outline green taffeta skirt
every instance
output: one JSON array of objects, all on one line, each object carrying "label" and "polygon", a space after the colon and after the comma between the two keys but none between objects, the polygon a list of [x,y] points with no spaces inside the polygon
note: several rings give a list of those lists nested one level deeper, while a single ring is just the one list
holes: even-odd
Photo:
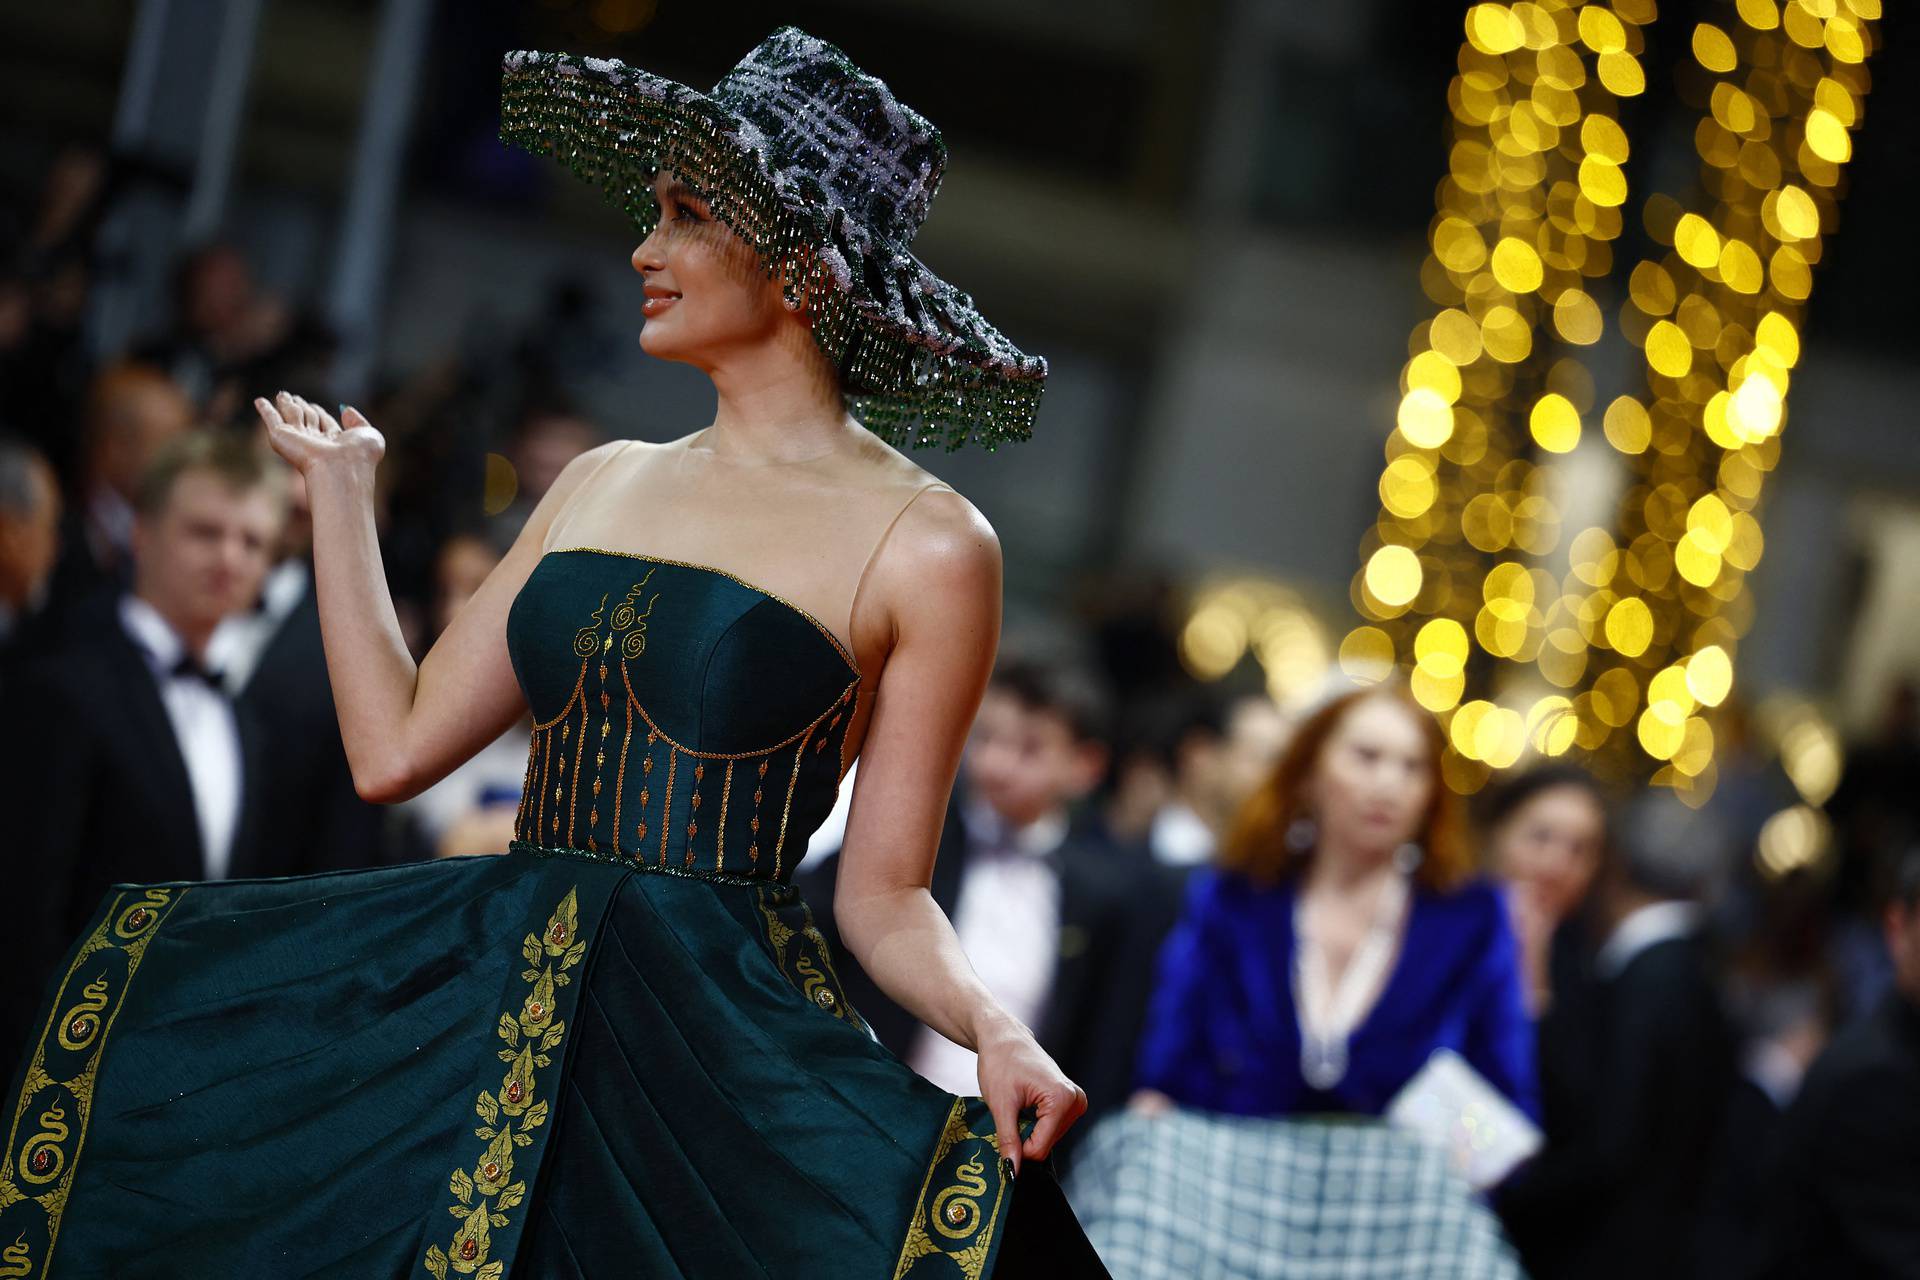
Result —
[{"label": "green taffeta skirt", "polygon": [[0,1277],[370,1277],[896,1277],[1103,1275],[1044,1166],[1005,1180],[985,1104],[938,1091],[876,1043],[843,997],[804,902],[784,884],[722,882],[519,848],[506,855],[289,879],[127,887],[110,894],[49,989],[41,1033],[16,1078],[0,1190]]}]

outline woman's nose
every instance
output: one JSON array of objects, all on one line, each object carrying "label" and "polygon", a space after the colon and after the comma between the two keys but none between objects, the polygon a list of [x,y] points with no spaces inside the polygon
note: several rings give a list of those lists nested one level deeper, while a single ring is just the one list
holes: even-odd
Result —
[{"label": "woman's nose", "polygon": [[651,234],[636,247],[631,256],[631,261],[635,270],[643,274],[651,270],[660,270],[664,265],[656,248],[657,232]]}]

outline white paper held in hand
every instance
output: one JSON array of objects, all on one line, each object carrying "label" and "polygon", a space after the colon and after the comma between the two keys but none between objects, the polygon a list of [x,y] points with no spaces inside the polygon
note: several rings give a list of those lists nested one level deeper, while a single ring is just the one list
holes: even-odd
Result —
[{"label": "white paper held in hand", "polygon": [[1542,1133],[1531,1120],[1452,1049],[1439,1049],[1397,1095],[1386,1112],[1391,1123],[1418,1135],[1444,1152],[1451,1168],[1479,1191],[1491,1187],[1542,1146]]}]

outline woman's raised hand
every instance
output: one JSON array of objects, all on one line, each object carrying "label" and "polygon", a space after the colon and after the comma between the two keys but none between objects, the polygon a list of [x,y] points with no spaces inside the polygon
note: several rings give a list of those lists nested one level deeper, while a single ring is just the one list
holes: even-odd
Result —
[{"label": "woman's raised hand", "polygon": [[332,465],[334,461],[355,462],[370,468],[384,455],[385,438],[356,408],[343,408],[344,424],[318,406],[283,390],[271,401],[259,397],[253,402],[267,429],[268,441],[276,452],[304,476],[316,465]]}]

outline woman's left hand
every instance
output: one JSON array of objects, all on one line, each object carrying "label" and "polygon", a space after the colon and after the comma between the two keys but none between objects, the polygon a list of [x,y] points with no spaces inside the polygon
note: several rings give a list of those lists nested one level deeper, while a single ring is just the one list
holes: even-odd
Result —
[{"label": "woman's left hand", "polygon": [[[1037,1043],[1028,1029],[1009,1017],[982,1037],[978,1045],[978,1077],[982,1096],[995,1120],[1002,1158],[1012,1164],[1016,1176],[1023,1158],[1044,1159],[1068,1128],[1087,1110],[1087,1096]],[[1038,1116],[1032,1132],[1022,1141],[1019,1136],[1019,1115],[1030,1107]]]}]

